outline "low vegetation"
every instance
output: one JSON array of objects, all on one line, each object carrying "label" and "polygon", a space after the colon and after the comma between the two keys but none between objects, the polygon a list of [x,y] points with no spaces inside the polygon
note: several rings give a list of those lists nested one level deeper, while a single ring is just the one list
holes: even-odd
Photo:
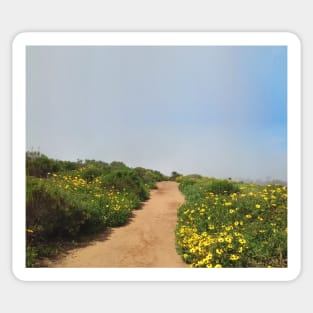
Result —
[{"label": "low vegetation", "polygon": [[270,184],[264,185],[204,177],[197,174],[184,176],[174,171],[169,178],[159,172],[141,167],[131,168],[120,162],[105,163],[101,161],[89,160],[75,162],[54,160],[37,152],[27,152],[26,160],[26,267],[40,266],[42,258],[58,254],[68,244],[72,244],[94,235],[108,227],[113,227],[125,224],[134,210],[139,208],[143,202],[149,198],[149,190],[155,188],[158,181],[167,180],[178,181],[181,192],[185,195],[185,202],[178,210],[178,219],[176,231],[176,243],[178,252],[191,267],[233,267],[237,268],[248,267],[287,267],[287,187],[282,184]]},{"label": "low vegetation", "polygon": [[179,208],[177,230],[176,228],[177,249],[185,261],[192,267],[287,267],[287,186],[270,184],[266,185],[248,184],[210,178],[194,177],[177,177],[177,181],[180,182],[180,189],[186,197],[185,203]]},{"label": "low vegetation", "polygon": [[141,168],[130,168],[121,162],[113,162],[109,164],[104,162],[91,160],[72,162],[54,160],[36,152],[28,152],[26,158],[26,169],[27,173],[26,182],[26,267],[38,266],[38,261],[43,257],[57,254],[65,244],[76,241],[110,227],[119,226],[125,224],[131,215],[133,210],[139,208],[142,202],[149,198],[149,190],[156,187],[156,182],[167,179],[164,175],[157,171]]}]

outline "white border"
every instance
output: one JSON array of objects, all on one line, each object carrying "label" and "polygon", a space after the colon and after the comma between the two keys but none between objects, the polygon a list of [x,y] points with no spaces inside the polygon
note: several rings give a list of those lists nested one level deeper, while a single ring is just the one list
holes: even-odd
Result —
[{"label": "white border", "polygon": [[[38,33],[20,33],[13,39],[13,62],[12,99],[13,103],[12,116],[12,218],[12,267],[15,277],[24,281],[289,281],[297,278],[300,273],[301,265],[301,44],[299,39],[295,34],[284,32],[182,32],[134,32],[78,33],[36,32]],[[177,46],[181,45],[218,46],[245,46],[280,45],[288,47],[288,268],[277,268],[217,269],[187,268],[183,269],[157,268],[152,269],[144,268],[81,268],[25,268],[25,152],[26,142],[25,137],[26,113],[26,49],[28,45],[37,46],[47,45],[94,46],[128,46]]]}]

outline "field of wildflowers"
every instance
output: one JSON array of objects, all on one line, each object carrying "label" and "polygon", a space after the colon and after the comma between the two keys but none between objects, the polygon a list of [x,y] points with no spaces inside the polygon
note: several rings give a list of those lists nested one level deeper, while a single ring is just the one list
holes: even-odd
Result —
[{"label": "field of wildflowers", "polygon": [[139,208],[142,202],[149,198],[149,190],[155,187],[157,181],[166,179],[160,172],[141,168],[130,168],[120,162],[105,163],[96,161],[67,163],[50,159],[38,154],[31,154],[26,158],[27,173],[32,175],[27,175],[26,180],[26,266],[35,266],[41,257],[57,254],[64,243],[72,242],[93,234],[108,227],[113,227],[125,224],[131,215],[133,210]]},{"label": "field of wildflowers", "polygon": [[260,185],[234,182],[230,181],[206,178],[195,178],[181,177],[177,179],[180,183],[180,190],[184,193],[186,201],[179,209],[176,233],[177,245],[177,250],[184,260],[192,267],[205,267],[209,268],[228,267],[287,267],[287,187],[280,185]]},{"label": "field of wildflowers", "polygon": [[107,163],[91,160],[73,162],[52,160],[38,153],[28,153],[26,159],[26,267],[40,266],[41,257],[57,255],[67,243],[75,243],[108,227],[113,227],[125,224],[131,215],[133,210],[139,208],[142,202],[148,199],[150,189],[156,187],[156,182],[169,179],[179,181],[179,188],[185,196],[185,203],[179,207],[176,234],[177,251],[191,267],[287,267],[287,186],[275,184],[261,185],[202,177],[200,175],[180,176],[174,171],[171,178],[163,176],[160,172],[142,168],[130,168],[120,162]]}]

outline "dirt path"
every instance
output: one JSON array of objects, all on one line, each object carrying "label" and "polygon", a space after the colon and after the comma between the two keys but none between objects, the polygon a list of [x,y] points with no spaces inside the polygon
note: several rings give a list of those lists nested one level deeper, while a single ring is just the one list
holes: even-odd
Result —
[{"label": "dirt path", "polygon": [[185,199],[178,189],[178,184],[174,182],[159,182],[157,190],[152,190],[150,199],[146,202],[140,210],[134,210],[134,216],[127,225],[116,228],[111,228],[105,232],[96,240],[86,247],[71,250],[66,256],[58,261],[50,263],[49,267],[151,267],[187,267],[175,250],[175,231],[177,215],[177,208]]}]

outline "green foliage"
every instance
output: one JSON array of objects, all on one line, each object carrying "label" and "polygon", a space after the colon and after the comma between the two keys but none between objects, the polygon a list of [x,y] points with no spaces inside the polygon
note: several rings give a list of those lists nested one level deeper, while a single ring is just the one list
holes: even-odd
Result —
[{"label": "green foliage", "polygon": [[119,170],[127,169],[128,167],[122,162],[116,161],[112,161],[114,162],[111,162],[110,166],[110,170],[112,171]]},{"label": "green foliage", "polygon": [[30,151],[26,153],[26,174],[29,176],[42,177],[47,178],[48,173],[52,173],[62,171],[70,171],[78,169],[81,165],[79,163],[67,161],[62,161],[51,159],[44,155],[38,152]]},{"label": "green foliage", "polygon": [[145,185],[143,180],[137,172],[133,170],[127,169],[121,170],[115,170],[107,175],[101,177],[101,182],[103,187],[107,187],[112,186],[116,189],[120,191],[125,191],[125,190],[138,196],[141,201],[147,200],[149,197],[149,192]]},{"label": "green foliage", "polygon": [[104,209],[99,207],[91,198],[88,193],[80,192],[73,192],[62,187],[62,183],[54,179],[45,180],[32,177],[27,177],[27,195],[26,208],[27,206],[26,223],[27,229],[32,229],[36,234],[38,240],[67,239],[73,238],[78,235],[83,227],[85,233],[94,232],[106,226],[100,214],[104,214]]},{"label": "green foliage", "polygon": [[34,267],[36,260],[38,256],[38,252],[37,251],[38,249],[30,245],[29,244],[26,248],[26,267]]},{"label": "green foliage", "polygon": [[211,192],[218,194],[229,194],[240,191],[239,190],[239,188],[237,184],[228,180],[223,180],[215,179],[210,182],[208,187],[208,191]]},{"label": "green foliage", "polygon": [[182,176],[182,175],[175,171],[174,170],[171,174],[170,180],[172,181],[176,181],[176,178]]},{"label": "green foliage", "polygon": [[86,166],[82,168],[82,169],[80,172],[80,177],[84,179],[88,182],[90,182],[94,180],[96,178],[102,175],[106,175],[106,174],[110,173],[110,169],[109,165],[100,164],[102,165],[91,164],[89,161]]},{"label": "green foliage", "polygon": [[[179,209],[177,230],[176,228],[177,249],[187,263],[195,267],[287,267],[287,187],[279,185],[267,185],[241,184],[227,181],[205,178],[198,181],[188,178],[182,180],[180,188],[185,195],[186,202]],[[224,186],[226,190],[222,190],[220,186]]]},{"label": "green foliage", "polygon": [[193,194],[193,192],[192,192],[187,191],[195,185],[202,190],[206,192],[212,192],[218,194],[229,194],[240,191],[239,190],[239,183],[234,182],[227,180],[211,178],[207,178],[199,177],[193,175],[191,176],[186,176],[181,179],[180,186],[179,185],[180,190],[184,193],[186,192],[188,194]]},{"label": "green foliage", "polygon": [[149,198],[149,189],[155,187],[155,183],[164,177],[160,172],[143,169],[131,169],[121,162],[112,162],[110,165],[104,162],[92,160],[72,162],[52,160],[38,153],[27,153],[26,167],[32,175],[26,177],[26,237],[27,241],[26,252],[26,266],[36,266],[36,260],[42,257],[56,254],[59,250],[59,246],[63,243],[70,242],[95,233],[108,227],[113,227],[125,224],[131,215],[133,209],[139,208],[141,202]]},{"label": "green foliage", "polygon": [[158,171],[147,169],[140,167],[138,167],[134,169],[135,171],[143,181],[146,187],[147,185],[149,189],[156,188],[156,184],[157,182],[167,180],[167,179],[168,178]]}]

